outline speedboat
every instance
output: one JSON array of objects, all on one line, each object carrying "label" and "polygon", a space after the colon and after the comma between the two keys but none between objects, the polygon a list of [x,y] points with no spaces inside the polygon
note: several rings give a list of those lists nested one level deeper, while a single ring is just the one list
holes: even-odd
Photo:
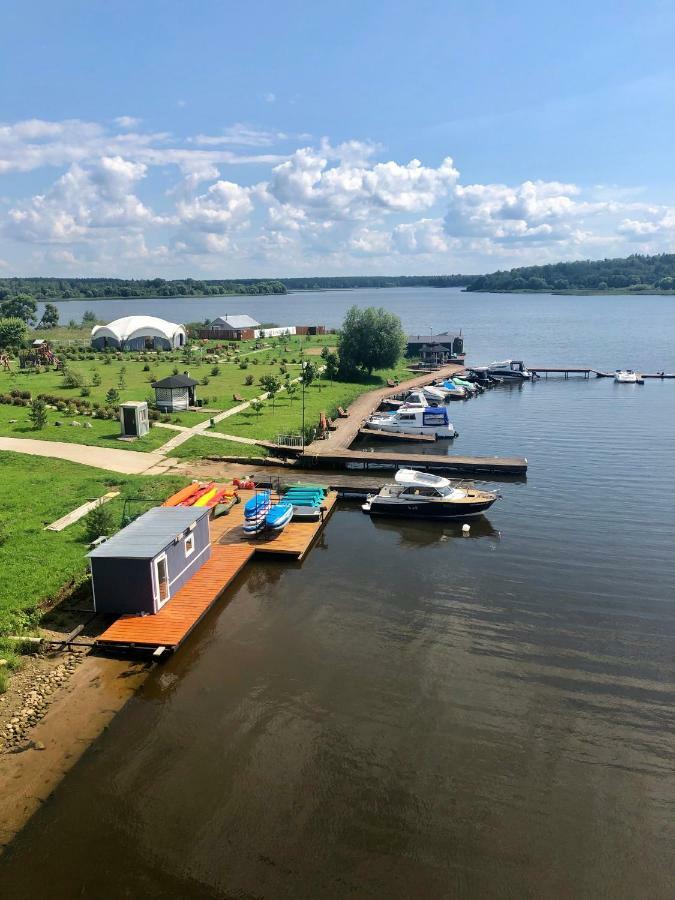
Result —
[{"label": "speedboat", "polygon": [[465,483],[454,487],[448,479],[428,473],[409,469],[400,469],[395,476],[395,483],[385,485],[377,495],[370,495],[362,507],[363,511],[371,515],[382,515],[443,520],[461,517],[466,518],[478,515],[488,510],[499,497],[496,493],[478,490],[472,485]]},{"label": "speedboat", "polygon": [[487,368],[488,374],[506,379],[531,380],[533,377],[532,373],[528,371],[522,360],[506,360],[504,361],[491,363]]},{"label": "speedboat", "polygon": [[405,406],[393,413],[373,414],[365,423],[364,427],[385,432],[414,435],[428,434],[440,438],[454,438],[457,434],[453,425],[449,421],[447,409],[443,407],[415,406]]},{"label": "speedboat", "polygon": [[441,400],[430,400],[425,396],[421,390],[413,390],[408,393],[402,405],[405,406],[438,406],[443,405]]},{"label": "speedboat", "polygon": [[634,370],[628,369],[626,370],[616,370],[614,378],[615,382],[620,383],[644,383],[644,379],[637,373]]},{"label": "speedboat", "polygon": [[421,390],[424,396],[428,400],[442,402],[444,401],[448,393],[447,389],[430,385],[422,388]]},{"label": "speedboat", "polygon": [[441,388],[445,393],[445,400],[447,401],[451,400],[456,401],[468,399],[468,391],[462,386],[456,384],[451,380],[448,379],[442,383]]}]

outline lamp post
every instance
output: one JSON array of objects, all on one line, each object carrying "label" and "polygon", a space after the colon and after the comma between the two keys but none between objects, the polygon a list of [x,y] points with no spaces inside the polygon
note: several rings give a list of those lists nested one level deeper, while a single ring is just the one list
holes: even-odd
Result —
[{"label": "lamp post", "polygon": [[301,374],[302,396],[302,445],[303,451],[305,444],[305,362],[303,356],[303,351],[301,347]]}]

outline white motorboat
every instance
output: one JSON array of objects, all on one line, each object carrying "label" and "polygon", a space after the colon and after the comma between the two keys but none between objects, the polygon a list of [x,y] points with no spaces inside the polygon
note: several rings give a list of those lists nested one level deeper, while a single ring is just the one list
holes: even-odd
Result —
[{"label": "white motorboat", "polygon": [[380,515],[441,520],[457,518],[467,518],[481,514],[491,507],[498,498],[497,494],[476,489],[472,484],[464,483],[454,487],[448,479],[428,473],[407,469],[400,469],[395,476],[395,484],[386,484],[377,495],[370,495],[362,507],[363,511],[373,515]]},{"label": "white motorboat", "polygon": [[641,384],[645,382],[641,375],[630,369],[624,370],[616,370],[614,378],[615,382],[620,383],[632,383]]},{"label": "white motorboat", "polygon": [[422,388],[421,391],[427,400],[442,402],[444,401],[448,393],[448,391],[440,387],[429,385]]},{"label": "white motorboat", "polygon": [[431,400],[425,396],[422,390],[413,390],[408,393],[402,406],[421,406],[425,407],[430,405],[435,406],[443,405],[442,400],[436,399]]},{"label": "white motorboat", "polygon": [[504,360],[506,361],[492,363],[486,368],[489,374],[500,378],[520,380],[531,380],[533,377],[532,373],[528,371],[522,360]]},{"label": "white motorboat", "polygon": [[457,433],[449,419],[446,407],[412,406],[407,405],[392,413],[375,413],[364,423],[366,428],[392,433],[415,435],[424,434],[432,435],[438,438],[454,438]]}]

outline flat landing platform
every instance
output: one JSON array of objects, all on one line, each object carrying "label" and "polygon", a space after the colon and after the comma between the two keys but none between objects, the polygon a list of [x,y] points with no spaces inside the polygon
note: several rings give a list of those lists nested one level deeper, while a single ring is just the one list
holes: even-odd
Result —
[{"label": "flat landing platform", "polygon": [[181,643],[254,554],[254,548],[244,545],[223,547],[213,543],[211,557],[198,571],[166,604],[159,612],[153,615],[139,616],[126,615],[119,618],[97,639],[96,644],[102,647],[123,647],[153,650],[161,646],[173,651]]},{"label": "flat landing platform", "polygon": [[[299,560],[305,556],[332,513],[337,499],[337,493],[332,491],[328,493],[322,504],[323,510],[323,519],[315,523],[291,522],[279,533],[264,532],[259,535],[248,535],[243,532],[244,512],[244,504],[255,495],[255,491],[240,490],[240,494],[242,502],[232,508],[229,515],[210,521],[211,539],[214,545],[227,546],[249,546],[258,554],[279,554],[293,557]],[[273,501],[277,497],[273,492]]]}]

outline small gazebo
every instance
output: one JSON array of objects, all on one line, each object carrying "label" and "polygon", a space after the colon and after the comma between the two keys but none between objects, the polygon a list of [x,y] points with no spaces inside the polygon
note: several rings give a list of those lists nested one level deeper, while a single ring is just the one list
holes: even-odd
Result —
[{"label": "small gazebo", "polygon": [[196,387],[198,382],[185,373],[183,374],[173,375],[152,383],[152,387],[155,391],[155,399],[157,408],[165,412],[184,410],[196,405]]}]

